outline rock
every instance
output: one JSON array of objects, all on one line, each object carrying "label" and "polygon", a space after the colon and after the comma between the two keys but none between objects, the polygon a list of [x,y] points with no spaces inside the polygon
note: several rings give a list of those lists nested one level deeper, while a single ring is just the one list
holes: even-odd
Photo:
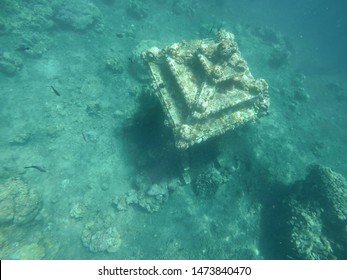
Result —
[{"label": "rock", "polygon": [[0,72],[1,72],[9,76],[13,76],[19,72],[22,69],[23,65],[22,59],[16,55],[12,53],[7,52],[3,52],[5,53],[0,54]]},{"label": "rock", "polygon": [[39,260],[44,258],[46,254],[45,248],[35,243],[31,243],[33,244],[26,244],[22,246],[19,247],[18,250],[13,252],[11,256],[12,259],[25,260]]},{"label": "rock", "polygon": [[305,184],[315,195],[322,207],[324,206],[326,218],[326,221],[335,224],[341,224],[346,223],[347,219],[347,182],[345,178],[341,175],[335,172],[329,168],[318,165],[312,165],[310,169],[309,175],[305,178]]},{"label": "rock", "polygon": [[216,169],[212,168],[211,168],[204,172],[203,172],[196,176],[197,177],[193,180],[192,187],[194,192],[198,197],[206,199],[211,198],[214,196],[217,191],[219,187],[224,181],[220,173]]},{"label": "rock", "polygon": [[112,203],[118,211],[122,211],[127,210],[128,206],[127,194],[122,194],[120,195],[115,197]]},{"label": "rock", "polygon": [[94,4],[90,2],[78,1],[70,1],[58,8],[55,17],[55,21],[60,25],[64,27],[70,28],[76,31],[84,31],[96,25],[100,25],[102,20],[101,12]]},{"label": "rock", "polygon": [[32,133],[28,131],[24,131],[24,129],[22,129],[20,133],[14,135],[9,141],[10,144],[15,145],[24,145],[26,144],[32,139],[33,135]]},{"label": "rock", "polygon": [[128,5],[127,12],[129,15],[135,19],[140,20],[146,18],[148,14],[147,10],[148,10],[143,1],[133,0],[131,0]]},{"label": "rock", "polygon": [[40,194],[35,190],[31,189],[20,180],[18,179],[10,179],[4,185],[0,185],[0,225],[9,223],[16,224],[23,224],[31,222],[37,215],[42,206]]},{"label": "rock", "polygon": [[286,202],[287,213],[283,216],[288,232],[287,238],[284,242],[289,244],[289,248],[288,255],[292,256],[299,259],[347,259],[347,236],[346,232],[347,222],[347,182],[343,176],[331,170],[330,168],[318,165],[314,165],[309,168],[309,172],[305,180],[296,182],[292,187],[292,192]]},{"label": "rock", "polygon": [[150,187],[147,192],[148,195],[151,196],[155,197],[155,198],[160,200],[165,199],[167,199],[168,195],[168,190],[167,185],[162,183],[163,184],[154,184],[151,186]]},{"label": "rock", "polygon": [[290,53],[288,50],[284,49],[277,45],[273,47],[268,60],[269,66],[275,69],[277,69],[288,65],[289,63]]},{"label": "rock", "polygon": [[137,79],[142,82],[147,82],[150,80],[150,76],[148,73],[147,65],[145,65],[145,63],[142,57],[141,56],[144,51],[153,47],[159,45],[159,42],[152,40],[142,40],[135,48],[133,51],[131,56],[129,60],[129,70],[132,75]]},{"label": "rock", "polygon": [[123,63],[118,55],[117,55],[112,52],[111,52],[106,56],[105,61],[105,65],[107,70],[114,74],[119,74],[123,73],[124,70]]},{"label": "rock", "polygon": [[108,223],[104,221],[100,220],[96,220],[86,224],[82,234],[82,241],[84,246],[88,248],[92,252],[105,252],[112,253],[117,251],[121,245],[121,241],[120,236],[116,228]]},{"label": "rock", "polygon": [[118,195],[114,198],[112,202],[114,206],[118,211],[122,211],[127,210],[129,205],[137,205],[151,213],[158,211],[163,203],[167,201],[169,196],[169,189],[171,192],[176,189],[179,184],[179,178],[172,179],[171,181],[163,181],[157,184],[148,184],[142,176],[137,176],[135,180],[135,185],[138,190],[132,190],[126,193]]},{"label": "rock", "polygon": [[87,209],[83,202],[78,202],[74,204],[73,205],[70,211],[70,217],[71,217],[75,219],[80,219],[84,217],[87,211]]}]

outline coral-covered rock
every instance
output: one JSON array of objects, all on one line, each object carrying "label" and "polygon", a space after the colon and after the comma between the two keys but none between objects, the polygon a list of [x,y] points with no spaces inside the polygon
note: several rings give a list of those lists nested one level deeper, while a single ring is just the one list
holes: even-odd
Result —
[{"label": "coral-covered rock", "polygon": [[273,47],[268,60],[269,66],[276,69],[281,67],[286,66],[289,64],[290,53],[289,51],[278,46],[274,46],[276,47]]},{"label": "coral-covered rock", "polygon": [[132,75],[139,80],[143,82],[148,81],[150,78],[147,67],[144,61],[141,56],[142,52],[155,46],[159,44],[159,42],[152,40],[142,40],[135,48],[132,53],[132,55],[129,60],[129,70]]},{"label": "coral-covered rock", "polygon": [[169,197],[169,192],[172,192],[177,189],[180,184],[178,178],[167,181],[165,180],[157,184],[150,184],[144,180],[141,176],[136,178],[135,183],[137,190],[132,190],[126,193],[116,196],[113,200],[113,205],[118,211],[122,211],[127,210],[129,205],[137,205],[150,213],[158,211],[163,203],[167,201]]},{"label": "coral-covered rock", "polygon": [[35,218],[39,211],[41,207],[41,198],[37,191],[30,188],[26,185],[20,180],[16,179],[11,179],[4,184],[0,186],[0,225],[9,223],[18,224],[23,224],[27,223],[31,221]]},{"label": "coral-covered rock", "polygon": [[19,250],[16,250],[10,255],[11,259],[26,260],[39,260],[44,258],[46,254],[45,248],[40,245],[36,243],[32,243],[30,244],[24,244],[24,245],[17,248]]},{"label": "coral-covered rock", "polygon": [[329,168],[317,165],[313,165],[310,169],[310,172],[305,181],[307,186],[311,186],[313,193],[317,194],[317,198],[324,207],[326,209],[327,221],[330,221],[334,223],[343,223],[347,221],[347,182],[345,178],[341,175],[335,172]]},{"label": "coral-covered rock", "polygon": [[89,28],[94,25],[101,23],[101,12],[94,4],[82,1],[67,1],[66,4],[57,9],[57,12],[55,16],[55,21],[62,26],[78,31],[83,31]]},{"label": "coral-covered rock", "polygon": [[92,252],[107,252],[112,253],[117,251],[121,243],[120,236],[116,228],[106,221],[100,220],[102,219],[97,219],[97,220],[87,223],[83,231],[82,236],[82,241],[84,246],[88,248]]},{"label": "coral-covered rock", "polygon": [[329,168],[318,165],[314,165],[310,167],[309,172],[305,180],[296,182],[292,188],[292,192],[287,202],[287,206],[288,211],[286,219],[288,228],[288,235],[290,247],[288,254],[299,259],[345,259],[347,256],[346,250],[347,246],[347,236],[346,232],[347,222],[347,182],[343,176],[333,171]]},{"label": "coral-covered rock", "polygon": [[121,58],[114,50],[110,50],[105,57],[105,65],[107,70],[114,74],[121,74],[124,70],[124,66]]},{"label": "coral-covered rock", "polygon": [[127,10],[127,13],[132,17],[139,20],[144,18],[147,17],[148,13],[147,8],[144,4],[144,1],[131,0],[129,3]]},{"label": "coral-covered rock", "polygon": [[1,72],[7,75],[12,76],[16,74],[22,69],[23,63],[21,58],[16,55],[12,53],[6,52],[2,53],[0,53],[0,72]]},{"label": "coral-covered rock", "polygon": [[211,198],[214,196],[218,189],[220,185],[224,182],[223,178],[220,173],[216,169],[212,168],[204,172],[197,175],[192,184],[193,190],[196,195],[201,198],[208,199],[206,198]]}]

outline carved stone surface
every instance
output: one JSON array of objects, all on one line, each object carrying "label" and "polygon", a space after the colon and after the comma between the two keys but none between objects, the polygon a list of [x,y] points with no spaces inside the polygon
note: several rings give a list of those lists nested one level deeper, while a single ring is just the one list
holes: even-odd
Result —
[{"label": "carved stone surface", "polygon": [[143,53],[142,55],[149,67],[155,90],[175,135],[176,145],[179,149],[184,149],[235,128],[247,122],[255,120],[262,115],[266,114],[269,106],[268,86],[264,79],[255,80],[249,70],[246,61],[242,58],[233,34],[222,30],[217,33],[214,39],[197,40],[189,42],[175,43],[170,46],[161,49],[154,47]]}]

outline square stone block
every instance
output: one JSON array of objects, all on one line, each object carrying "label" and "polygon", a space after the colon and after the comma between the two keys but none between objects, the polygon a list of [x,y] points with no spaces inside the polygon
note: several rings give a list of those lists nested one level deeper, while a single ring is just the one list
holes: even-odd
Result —
[{"label": "square stone block", "polygon": [[176,140],[176,146],[180,149],[185,149],[213,137],[234,129],[245,123],[256,120],[261,116],[267,114],[269,105],[268,86],[264,79],[254,79],[246,62],[242,57],[233,34],[223,30],[218,32],[213,39],[196,40],[189,42],[176,43],[161,49],[154,47],[141,54],[149,68],[156,94],[159,99],[167,117],[169,125],[172,129]]}]

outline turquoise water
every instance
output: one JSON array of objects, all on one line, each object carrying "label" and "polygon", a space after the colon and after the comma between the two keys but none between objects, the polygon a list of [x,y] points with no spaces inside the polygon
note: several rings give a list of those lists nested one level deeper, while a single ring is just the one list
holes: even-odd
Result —
[{"label": "turquoise water", "polygon": [[[295,230],[305,235],[304,229],[291,224],[287,211],[301,217],[295,203],[289,203],[296,182],[305,178],[308,166],[315,164],[327,166],[343,176],[347,177],[347,79],[346,52],[347,4],[343,1],[306,1],[245,0],[241,1],[153,0],[142,1],[104,0],[85,1],[45,0],[0,1],[0,259],[288,259],[347,258],[345,219],[340,217],[339,238],[330,233],[334,227],[325,223],[321,212],[303,220],[305,230],[309,232],[306,245],[293,246]],[[154,46],[163,47],[178,42],[212,37],[214,32],[222,28],[234,34],[241,52],[255,78],[264,78],[268,83],[271,102],[269,114],[252,123],[196,146],[183,153],[174,148],[172,132],[165,126],[163,113],[156,99],[146,92],[150,78],[139,56],[139,52]],[[346,216],[347,198],[342,195],[338,205]],[[308,194],[306,206],[315,207],[314,194]],[[192,182],[183,179],[184,170],[187,166]],[[341,190],[347,186],[341,178]]]}]

